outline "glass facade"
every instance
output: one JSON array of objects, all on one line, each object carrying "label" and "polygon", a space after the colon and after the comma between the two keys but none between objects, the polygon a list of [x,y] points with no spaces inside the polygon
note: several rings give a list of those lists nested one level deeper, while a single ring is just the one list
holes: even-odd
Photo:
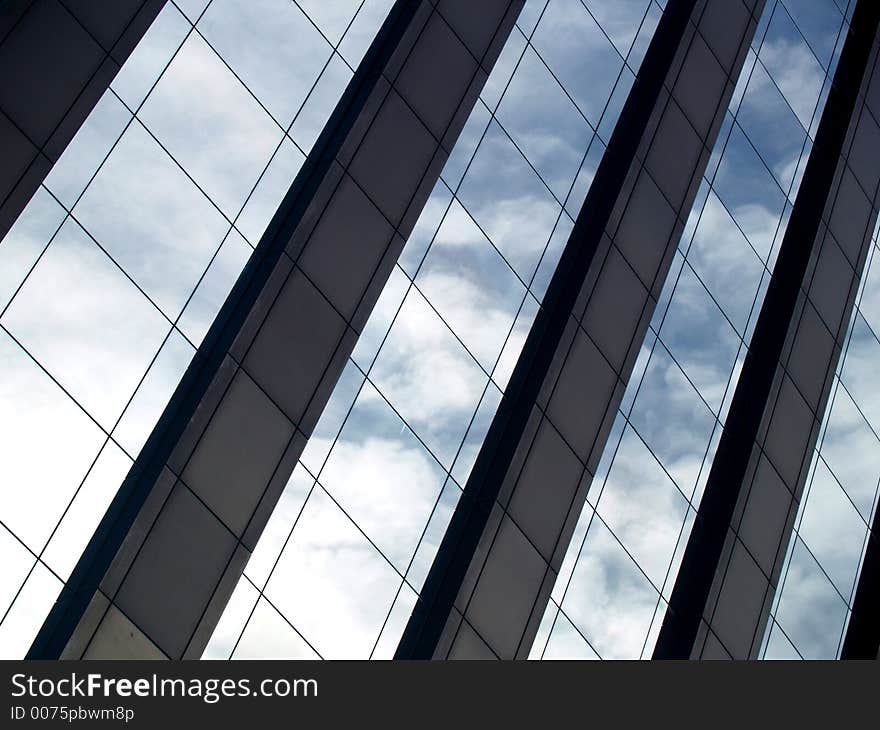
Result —
[{"label": "glass facade", "polygon": [[260,657],[387,658],[393,655],[581,205],[663,8],[655,2],[604,0],[528,0],[332,396],[205,652],[205,657]]},{"label": "glass facade", "polygon": [[[169,0],[0,245],[0,589],[0,657],[23,657],[395,0]],[[666,5],[665,0],[527,0],[204,651],[204,658],[391,658],[400,640]],[[812,146],[856,0],[767,0],[659,300],[532,648],[531,658],[650,658]],[[775,596],[761,654],[769,658],[835,658],[839,653],[880,488],[880,398],[871,376],[880,348],[880,248],[876,231]]]},{"label": "glass facade", "polygon": [[651,658],[747,348],[812,143],[851,13],[831,0],[815,2],[768,1],[765,8],[668,277],[559,576],[532,651],[534,658]]},{"label": "glass facade", "polygon": [[876,231],[841,358],[799,508],[767,628],[763,656],[767,658],[838,659],[851,610],[862,561],[877,502],[880,477],[880,409],[874,372],[880,353],[880,342],[876,334],[880,325],[880,263]]},{"label": "glass facade", "polygon": [[167,3],[0,246],[0,412],[14,416],[0,419],[0,492],[0,657],[23,656],[223,302],[389,10],[393,0],[181,0]]}]

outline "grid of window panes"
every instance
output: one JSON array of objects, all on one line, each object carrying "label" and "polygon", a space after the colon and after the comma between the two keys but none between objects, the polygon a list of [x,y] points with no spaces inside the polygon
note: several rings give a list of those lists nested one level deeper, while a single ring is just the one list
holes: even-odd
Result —
[{"label": "grid of window panes", "polygon": [[0,246],[0,412],[8,415],[0,423],[0,657],[22,657],[215,316],[391,6],[392,0],[174,0],[165,6]]},{"label": "grid of window panes", "polygon": [[649,658],[652,653],[763,297],[801,178],[842,43],[848,14],[841,0],[768,0],[651,324],[536,639],[532,658]]},{"label": "grid of window panes", "polygon": [[519,19],[367,325],[205,652],[205,657],[390,657],[394,652],[502,394],[663,8],[651,0],[528,0]]},{"label": "grid of window panes", "polygon": [[832,391],[796,520],[793,536],[788,548],[765,637],[764,658],[837,659],[843,642],[877,500],[880,474],[880,399],[876,385],[876,365],[880,360],[880,257],[876,232]]}]

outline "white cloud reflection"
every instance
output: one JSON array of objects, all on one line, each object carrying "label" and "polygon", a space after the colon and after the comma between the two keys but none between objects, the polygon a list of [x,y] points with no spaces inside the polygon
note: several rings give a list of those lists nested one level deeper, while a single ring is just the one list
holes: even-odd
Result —
[{"label": "white cloud reflection", "polygon": [[[806,134],[825,77],[822,69],[780,5],[775,13],[750,80],[739,80],[742,101],[726,142],[723,134],[717,145],[726,144],[690,248],[679,279],[670,275],[660,301],[669,304],[657,344],[641,379],[633,378],[627,391],[638,389],[629,421],[644,443],[629,428],[612,465],[598,508],[615,534],[658,586],[669,566],[672,572],[666,588],[673,584],[684,541],[676,542],[680,529],[688,533],[694,516],[654,459],[658,460],[683,492],[698,501],[705,478],[704,453],[711,459],[718,437],[714,417],[696,391],[723,419],[731,390],[725,391],[731,371],[736,379],[742,360],[738,338],[747,336],[754,319],[753,300],[765,290],[763,261],[772,267],[778,225],[785,211],[785,195],[795,176]],[[647,636],[649,655],[656,636],[648,634],[650,621],[648,592],[604,524],[593,519],[561,605],[602,656],[638,657]],[[852,549],[830,544],[830,539],[814,536],[813,540],[844,583],[852,575],[837,549],[851,555]],[[625,595],[628,590],[635,594],[633,606],[618,606],[609,586]],[[817,521],[827,527],[832,502],[817,511]],[[835,514],[852,516],[838,499]],[[768,3],[765,18],[777,4]],[[740,93],[731,102],[736,110]],[[786,621],[793,623],[791,607]]]},{"label": "white cloud reflection", "polygon": [[[223,216],[159,145],[164,145],[230,220],[236,215],[284,134],[232,73],[252,82],[256,96],[289,124],[331,53],[315,26],[301,21],[293,37],[281,19],[304,18],[293,2],[274,0],[279,15],[265,15],[246,32],[245,19],[254,20],[255,3],[216,1],[203,25],[234,71],[230,71],[198,35],[173,3],[166,5],[49,176],[45,184],[69,206],[101,164],[101,168],[73,213],[135,283],[131,282],[72,219],[68,219],[2,317],[2,324],[107,431],[123,416],[112,435],[129,456],[107,444],[43,557],[64,578],[121,480],[130,456],[136,456],[195,350],[134,285],[140,286],[170,320],[176,319],[214,254],[218,252],[180,321],[181,332],[198,344],[251,251]],[[16,419],[6,419],[0,456],[0,520],[38,553],[100,450],[105,435],[5,334],[0,332],[0,402]],[[0,246],[0,303],[5,306],[64,218],[65,211],[42,188]],[[0,655],[12,658],[24,654],[61,584],[39,563],[0,628]],[[255,245],[305,157],[287,140],[243,212],[240,228]],[[293,128],[294,139],[307,150],[351,75],[338,56],[321,77]],[[367,2],[344,53],[354,65],[384,18],[387,2]],[[34,561],[19,543],[0,582],[0,597],[14,595]],[[316,21],[328,33],[351,20],[356,4],[318,4]],[[130,115],[147,98],[138,118],[104,161]],[[208,3],[195,0],[180,5],[193,22]]]}]

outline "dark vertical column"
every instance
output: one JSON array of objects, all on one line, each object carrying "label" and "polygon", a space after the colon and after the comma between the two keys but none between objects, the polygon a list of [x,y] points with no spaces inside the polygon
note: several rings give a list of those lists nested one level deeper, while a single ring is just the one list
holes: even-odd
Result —
[{"label": "dark vertical column", "polygon": [[661,290],[756,27],[763,3],[737,0],[669,0],[502,401],[398,649],[397,658],[510,658],[527,656]]},{"label": "dark vertical column", "polygon": [[167,0],[10,0],[0,3],[0,149],[4,150],[0,164],[0,241],[3,238],[111,82],[120,68]]},{"label": "dark vertical column", "polygon": [[29,657],[199,657],[207,642],[348,357],[521,9],[522,0],[470,3],[465,0],[398,0],[269,226],[32,647]]},{"label": "dark vertical column", "polygon": [[655,650],[655,658],[750,658],[758,653],[847,329],[877,214],[877,184],[880,173],[880,151],[876,111],[880,109],[880,85],[876,79],[877,33],[880,5],[873,0],[858,1],[815,140],[735,393]]},{"label": "dark vertical column", "polygon": [[880,508],[876,508],[874,517],[854,599],[850,618],[841,652],[841,659],[880,659]]}]

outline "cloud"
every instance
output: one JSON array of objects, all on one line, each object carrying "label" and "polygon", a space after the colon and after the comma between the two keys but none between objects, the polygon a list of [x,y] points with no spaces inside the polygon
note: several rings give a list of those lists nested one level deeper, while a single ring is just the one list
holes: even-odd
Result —
[{"label": "cloud", "polygon": [[[598,655],[593,650],[563,612],[559,611],[547,643],[545,650],[540,658],[547,660],[572,660],[576,659],[583,660],[599,659]],[[554,605],[547,610],[559,610]]]},{"label": "cloud", "polygon": [[501,253],[525,281],[530,281],[562,208],[500,127],[493,121],[478,149],[458,192],[461,203]]},{"label": "cloud", "polygon": [[496,113],[498,120],[560,200],[564,200],[579,167],[593,131],[532,48],[527,48]]},{"label": "cloud", "polygon": [[[685,265],[677,282],[659,334],[661,339],[704,399],[717,415],[720,408],[740,343],[739,338],[703,285],[697,278],[690,266]],[[741,270],[742,278],[734,277],[739,287],[747,292],[752,289],[752,297],[760,281],[760,267],[753,267],[751,272],[747,269]],[[749,282],[749,273],[757,276]]]},{"label": "cloud", "polygon": [[371,379],[444,465],[449,467],[483,391],[487,378],[417,291],[410,290],[371,372]]},{"label": "cloud", "polygon": [[[838,387],[827,417],[827,426],[821,445],[822,457],[864,518],[866,522],[870,520],[874,505],[877,485],[880,480],[880,450],[877,438],[843,387]],[[859,458],[853,458],[853,454],[858,454]]]},{"label": "cloud", "polygon": [[848,600],[853,590],[862,555],[865,538],[868,530],[867,526],[823,462],[819,459],[809,490],[798,531],[800,537],[809,547],[815,558],[822,566],[841,594]]},{"label": "cloud", "polygon": [[397,568],[401,573],[405,573],[446,477],[445,472],[368,384],[360,396],[319,477],[321,483]]},{"label": "cloud", "polygon": [[[623,62],[622,58],[581,3],[570,0],[552,0],[544,12],[532,39],[538,52],[561,82],[593,127],[597,127],[606,102],[610,96]],[[627,15],[630,8],[620,8],[620,14],[606,3],[604,9],[611,11],[604,17],[610,24],[607,28],[614,40],[622,45],[628,44],[626,36],[634,35],[637,26],[631,25],[626,29],[616,22]],[[591,3],[591,11],[604,10],[596,3]],[[647,2],[642,2],[642,14],[647,6]]]},{"label": "cloud", "polygon": [[714,425],[714,417],[662,346],[658,344],[648,365],[629,420],[672,477],[684,494],[689,495],[693,489]]},{"label": "cloud", "polygon": [[786,13],[780,8],[775,12],[767,30],[767,34],[760,50],[759,57],[780,89],[805,129],[809,128],[825,78],[824,70]]},{"label": "cloud", "polygon": [[665,473],[639,437],[630,427],[625,432],[598,503],[598,511],[608,526],[627,549],[656,587],[662,588],[681,531],[688,505],[685,498]]},{"label": "cloud", "polygon": [[810,555],[801,540],[797,539],[790,558],[775,615],[776,620],[794,645],[805,659],[827,659],[836,658],[839,641],[847,615],[846,605]]},{"label": "cloud", "polygon": [[236,216],[284,133],[257,104],[199,35],[191,34],[171,63],[137,115],[229,218]]},{"label": "cloud", "polygon": [[45,617],[57,598],[63,584],[42,564],[37,563],[14,603],[0,625],[0,657],[19,659],[26,654]]},{"label": "cloud", "polygon": [[316,490],[311,496],[266,588],[266,595],[324,658],[368,657],[386,616],[391,607],[401,579],[322,490]]},{"label": "cloud", "polygon": [[638,658],[650,627],[659,596],[600,520],[594,519],[591,524],[562,606],[567,615],[586,637],[602,658]]},{"label": "cloud", "polygon": [[525,287],[493,248],[460,205],[454,201],[415,280],[420,290],[485,369],[490,372],[499,355],[526,293]]},{"label": "cloud", "polygon": [[[198,24],[198,29],[237,73],[245,84],[269,110],[282,126],[288,126],[333,52],[332,46],[320,34],[299,7],[304,8],[321,27],[334,32],[340,22],[347,24],[357,9],[357,3],[347,2],[294,3],[289,0],[214,0]],[[186,73],[221,75],[207,66]],[[191,50],[185,61],[190,65],[202,56]],[[220,119],[232,113],[235,109],[221,111]]]},{"label": "cloud", "polygon": [[74,215],[170,318],[175,319],[230,226],[199,190],[186,177],[138,122],[134,122],[128,129],[74,209]]},{"label": "cloud", "polygon": [[74,222],[68,219],[4,315],[2,321],[44,367],[106,428],[110,428],[118,417],[170,328],[169,324],[118,270]]},{"label": "cloud", "polygon": [[794,171],[806,137],[805,127],[800,123],[771,79],[760,61],[755,67],[737,114],[737,121],[774,175],[782,189],[787,192],[792,182]]}]

